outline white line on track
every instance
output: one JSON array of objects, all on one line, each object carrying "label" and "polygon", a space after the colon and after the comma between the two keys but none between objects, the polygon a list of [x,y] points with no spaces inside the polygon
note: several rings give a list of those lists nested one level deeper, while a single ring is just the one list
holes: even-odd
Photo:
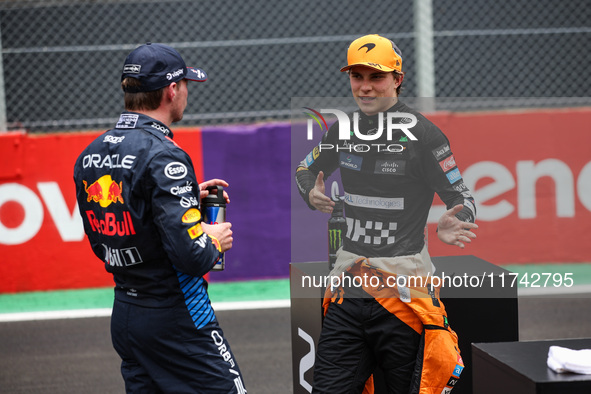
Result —
[{"label": "white line on track", "polygon": [[[96,309],[86,309],[74,310],[52,311],[24,312],[0,314],[0,322],[10,322],[40,320],[65,319],[78,318],[103,317],[111,316],[112,308],[98,308]],[[258,309],[290,308],[290,299],[283,299],[281,300],[245,301],[235,302],[211,302],[215,311],[247,310]]]},{"label": "white line on track", "polygon": [[[64,311],[49,311],[6,313],[0,313],[0,322],[9,322],[58,319],[101,317],[107,317],[111,315],[111,308],[99,308],[97,309],[63,310]],[[290,308],[290,299],[282,299],[280,300],[244,301],[230,302],[211,302],[215,311],[249,310],[258,309]],[[519,297],[553,296],[568,295],[589,297],[591,293],[591,284],[589,285],[578,285],[568,288],[564,287],[556,288],[551,287],[545,288],[518,288],[518,294]]]},{"label": "white line on track", "polygon": [[566,295],[584,295],[585,297],[589,297],[589,293],[591,293],[591,284],[584,285],[577,285],[570,287],[530,287],[518,288],[518,296],[543,296]]}]

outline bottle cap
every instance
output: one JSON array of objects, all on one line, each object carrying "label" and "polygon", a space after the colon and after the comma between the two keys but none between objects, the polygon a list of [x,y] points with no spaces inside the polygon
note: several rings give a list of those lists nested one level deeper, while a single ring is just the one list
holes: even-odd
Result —
[{"label": "bottle cap", "polygon": [[332,216],[343,216],[344,204],[344,203],[343,199],[339,198],[336,200],[334,200],[335,204],[334,208],[333,209]]},{"label": "bottle cap", "polygon": [[[203,198],[203,204],[210,205],[225,206],[226,202],[223,193],[224,190],[222,186],[210,186],[205,189],[211,192],[207,196]],[[217,193],[211,193],[212,190],[214,190],[217,189]]]}]

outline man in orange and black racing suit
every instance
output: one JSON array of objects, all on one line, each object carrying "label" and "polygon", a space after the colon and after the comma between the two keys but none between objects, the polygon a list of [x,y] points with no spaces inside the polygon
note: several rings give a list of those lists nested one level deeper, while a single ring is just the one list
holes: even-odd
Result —
[{"label": "man in orange and black racing suit", "polygon": [[[426,277],[434,271],[423,236],[434,193],[438,194],[447,207],[438,224],[438,236],[443,242],[463,248],[474,238],[476,210],[473,199],[459,172],[448,140],[441,130],[422,115],[397,99],[403,79],[401,52],[390,39],[376,35],[367,35],[352,42],[348,50],[348,65],[340,70],[348,72],[351,89],[359,110],[349,116],[351,123],[347,135],[340,134],[338,121],[327,131],[318,145],[300,164],[296,171],[296,181],[300,194],[310,208],[326,213],[332,212],[335,202],[325,194],[324,180],[339,168],[344,189],[344,201],[347,230],[331,276],[358,277],[360,281],[346,281],[337,289],[327,289],[325,301],[325,315],[314,368],[314,393],[360,393],[377,365],[382,369],[390,392],[408,394],[411,387],[417,392],[423,386],[444,387],[453,373],[447,370],[437,379],[421,375],[422,364],[416,365],[417,356],[425,341],[423,332],[426,327],[436,326],[448,329],[445,313],[431,289],[424,288],[424,297],[411,298],[395,289],[386,296],[374,287],[351,285],[360,282],[363,275]],[[459,354],[455,354],[458,337],[446,361],[454,368],[463,366]],[[426,317],[433,307],[441,318],[433,322]],[[393,132],[388,134],[388,121]]]}]

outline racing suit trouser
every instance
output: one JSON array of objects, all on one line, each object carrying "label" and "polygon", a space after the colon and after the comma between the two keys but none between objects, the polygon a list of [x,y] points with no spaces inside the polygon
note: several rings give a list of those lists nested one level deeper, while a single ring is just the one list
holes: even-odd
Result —
[{"label": "racing suit trouser", "polygon": [[148,308],[115,300],[111,323],[113,345],[122,360],[121,370],[125,383],[127,393],[155,394],[160,393],[191,394],[234,393],[241,394],[246,393],[242,379],[242,375],[223,333],[215,319],[200,329],[196,328],[184,305],[177,308]]},{"label": "racing suit trouser", "polygon": [[390,393],[403,394],[408,393],[416,361],[421,335],[387,310],[374,299],[367,296],[363,298],[343,298],[342,303],[332,302],[328,307],[323,324],[323,328],[319,341],[314,371],[314,386],[313,393],[335,394],[362,393],[366,382],[378,365],[381,369]]}]

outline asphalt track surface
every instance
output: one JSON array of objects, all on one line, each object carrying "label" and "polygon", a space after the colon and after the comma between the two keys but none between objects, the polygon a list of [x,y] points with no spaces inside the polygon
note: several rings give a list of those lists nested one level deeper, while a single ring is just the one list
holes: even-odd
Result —
[{"label": "asphalt track surface", "polygon": [[[88,318],[10,322],[0,323],[0,393],[89,394],[124,393],[124,386],[119,371],[119,359],[111,345],[109,330],[110,318]],[[288,308],[217,312],[218,319],[231,345],[244,376],[246,387],[250,394],[267,393],[273,394],[292,393],[290,312]],[[520,340],[532,340],[591,337],[591,298],[589,294],[580,296],[572,295],[552,298],[522,297],[519,302]]]}]

